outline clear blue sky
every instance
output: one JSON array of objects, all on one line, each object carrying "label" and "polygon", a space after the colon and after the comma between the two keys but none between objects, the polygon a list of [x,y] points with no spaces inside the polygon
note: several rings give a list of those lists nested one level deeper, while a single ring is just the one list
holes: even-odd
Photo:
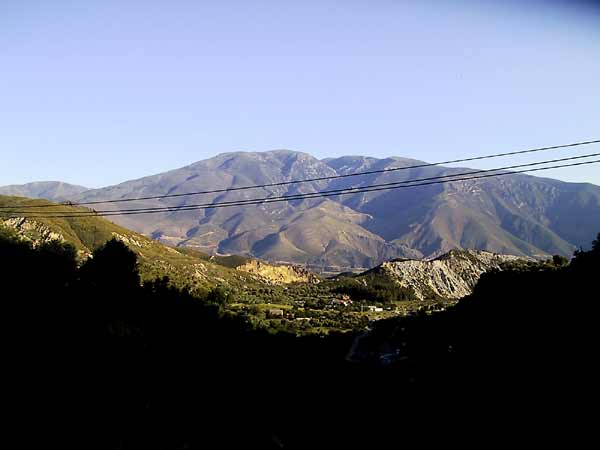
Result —
[{"label": "clear blue sky", "polygon": [[[395,0],[163,1],[143,0],[51,1],[7,0],[0,3],[0,185],[43,180],[61,180],[94,188],[176,168],[219,153],[238,150],[257,151],[284,148],[308,152],[320,158],[351,154],[412,157],[428,161],[600,138],[600,5],[593,1],[405,1]],[[547,174],[564,180],[600,183],[599,165]],[[600,150],[600,144],[576,151],[554,153],[557,157]],[[515,160],[484,162],[476,167],[492,167]]]}]

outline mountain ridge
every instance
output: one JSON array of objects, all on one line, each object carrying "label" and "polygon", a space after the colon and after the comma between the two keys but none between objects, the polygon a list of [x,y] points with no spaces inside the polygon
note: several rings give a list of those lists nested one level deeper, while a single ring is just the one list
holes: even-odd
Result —
[{"label": "mountain ridge", "polygon": [[[571,255],[574,250],[590,242],[600,222],[600,187],[584,183],[571,183],[525,175],[507,176],[410,188],[259,205],[132,216],[113,217],[114,222],[174,246],[186,246],[212,254],[239,254],[271,261],[283,261],[314,266],[373,267],[387,260],[401,257],[431,258],[456,248],[470,248],[520,256],[546,257],[552,254]],[[266,152],[229,152],[163,173],[77,194],[72,201],[109,200],[232,188],[338,175],[422,164],[417,160],[395,157],[381,159],[364,156],[345,156],[320,160],[307,153],[282,150]],[[307,193],[462,173],[466,169],[435,166],[295,184],[128,203],[127,208],[178,206],[188,206],[194,204]],[[116,204],[102,206],[108,210],[119,208]]]},{"label": "mountain ridge", "polygon": [[34,198],[41,198],[57,202],[66,201],[90,189],[85,187],[59,181],[40,181],[17,185],[8,185],[0,187],[0,195],[25,197]]}]

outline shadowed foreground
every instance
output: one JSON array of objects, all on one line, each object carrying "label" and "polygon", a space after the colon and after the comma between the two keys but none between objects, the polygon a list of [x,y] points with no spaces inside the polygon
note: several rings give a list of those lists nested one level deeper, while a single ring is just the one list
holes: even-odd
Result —
[{"label": "shadowed foreground", "polygon": [[[451,443],[542,442],[566,439],[572,444],[585,437],[590,416],[581,404],[592,400],[596,390],[597,298],[596,279],[600,262],[600,242],[596,240],[591,251],[577,253],[569,266],[558,261],[556,267],[484,274],[472,295],[445,312],[383,321],[360,343],[365,357],[360,364],[345,360],[355,336],[348,334],[302,337],[253,329],[244,319],[224,312],[222,293],[214,290],[200,299],[170,286],[167,279],[141,285],[135,255],[117,241],[109,241],[79,268],[73,248],[54,242],[35,248],[0,230],[0,270],[2,286],[3,325],[8,334],[7,383],[12,426],[21,448],[53,445],[117,449],[270,448],[398,448],[415,439],[422,444],[436,442]],[[397,355],[383,364],[380,356],[386,352]]]}]

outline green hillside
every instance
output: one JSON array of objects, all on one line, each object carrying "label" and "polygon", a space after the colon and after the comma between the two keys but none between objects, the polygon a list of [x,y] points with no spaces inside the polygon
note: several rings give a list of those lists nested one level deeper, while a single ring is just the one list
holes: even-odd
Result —
[{"label": "green hillside", "polygon": [[[100,217],[95,216],[64,218],[32,217],[40,211],[47,215],[61,213],[66,215],[79,211],[89,211],[84,208],[53,204],[49,201],[17,197],[0,196],[0,220],[4,226],[15,229],[20,236],[34,242],[38,242],[57,238],[69,243],[75,247],[81,259],[85,259],[97,248],[109,240],[115,238],[123,242],[137,254],[140,265],[140,272],[143,280],[152,280],[159,277],[167,276],[178,286],[204,290],[219,286],[225,288],[237,289],[249,285],[258,284],[254,278],[242,272],[234,270],[235,264],[233,258],[220,258],[211,263],[209,255],[187,250],[181,251],[166,246],[139,234],[119,226]],[[50,208],[32,209],[30,218],[11,218],[24,206],[41,206],[54,205]]]}]

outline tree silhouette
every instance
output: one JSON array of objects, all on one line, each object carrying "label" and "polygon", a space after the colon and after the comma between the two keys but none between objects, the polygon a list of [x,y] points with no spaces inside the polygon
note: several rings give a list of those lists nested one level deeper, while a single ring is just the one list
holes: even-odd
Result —
[{"label": "tree silhouette", "polygon": [[119,240],[114,238],[95,250],[82,267],[81,272],[81,279],[97,287],[114,291],[130,291],[138,288],[141,284],[137,260],[137,255]]},{"label": "tree silhouette", "polygon": [[569,262],[569,260],[565,257],[561,255],[553,255],[552,260],[552,264],[553,264],[558,267],[564,266],[568,264]]},{"label": "tree silhouette", "polygon": [[597,273],[600,266],[600,232],[593,242],[592,247],[589,251],[585,251],[582,249],[576,251],[570,265],[574,271],[585,272],[588,276],[592,276],[592,273]]}]

